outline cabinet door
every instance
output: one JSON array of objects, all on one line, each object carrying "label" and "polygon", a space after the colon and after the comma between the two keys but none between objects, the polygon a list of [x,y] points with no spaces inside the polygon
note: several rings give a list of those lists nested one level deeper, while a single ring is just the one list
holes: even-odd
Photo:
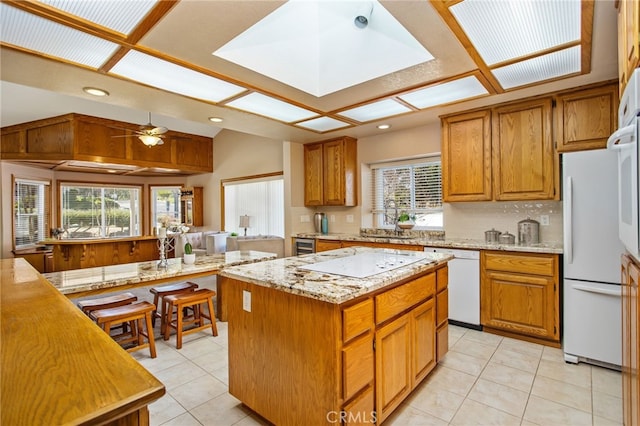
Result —
[{"label": "cabinet door", "polygon": [[571,93],[557,97],[555,120],[555,134],[558,152],[566,152],[593,149],[604,149],[607,145],[607,138],[617,129],[618,86],[614,84],[603,87]]},{"label": "cabinet door", "polygon": [[435,366],[436,362],[436,348],[435,339],[436,335],[435,326],[435,306],[434,299],[432,298],[416,308],[411,312],[412,322],[412,388],[419,384]]},{"label": "cabinet door", "polygon": [[409,314],[405,314],[376,331],[376,406],[378,423],[382,422],[402,401],[410,393],[412,384],[410,354],[411,348],[411,338]]},{"label": "cabinet door", "polygon": [[462,201],[479,201],[492,199],[491,172],[491,125],[490,120],[491,114],[488,110],[442,118],[442,166],[443,198],[445,202]]},{"label": "cabinet door", "polygon": [[341,248],[341,242],[336,240],[328,240],[316,239],[316,244],[315,246],[316,252],[320,252],[324,251],[337,249]]},{"label": "cabinet door", "polygon": [[624,28],[623,34],[624,38],[624,62],[627,82],[634,70],[639,65],[640,54],[639,50],[640,46],[640,37],[639,33],[640,29],[640,3],[636,0],[623,0],[620,5],[624,10],[623,16]]},{"label": "cabinet door", "polygon": [[558,310],[555,281],[553,277],[531,275],[487,270],[483,268],[481,283],[481,323],[485,326],[544,339],[553,340],[559,340],[559,333],[556,318]]},{"label": "cabinet door", "polygon": [[304,145],[304,178],[305,176],[304,189],[305,197],[304,204],[307,206],[316,206],[323,205],[323,147],[322,143]]},{"label": "cabinet door", "polygon": [[530,200],[559,199],[559,191],[555,191],[559,184],[559,164],[558,157],[553,148],[552,137],[551,98],[515,104],[497,108],[493,111],[492,122],[493,184],[495,200]]},{"label": "cabinet door", "polygon": [[324,174],[323,191],[323,205],[353,206],[357,205],[356,198],[356,160],[357,147],[355,139],[345,138],[328,141],[323,143],[323,170]]},{"label": "cabinet door", "polygon": [[640,271],[636,263],[630,262],[628,268],[628,309],[627,313],[628,317],[628,354],[629,362],[627,371],[628,379],[628,398],[623,398],[623,405],[630,407],[622,410],[629,416],[629,425],[639,425],[640,417],[640,330],[639,324],[640,320],[639,294],[638,290],[640,275]]}]

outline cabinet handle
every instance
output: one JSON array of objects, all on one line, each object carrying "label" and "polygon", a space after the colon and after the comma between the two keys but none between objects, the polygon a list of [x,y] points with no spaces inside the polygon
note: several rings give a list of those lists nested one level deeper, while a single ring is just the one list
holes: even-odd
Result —
[{"label": "cabinet handle", "polygon": [[612,296],[619,297],[621,296],[621,291],[619,288],[616,292],[616,290],[610,290],[604,289],[585,286],[583,285],[575,284],[571,287],[577,290],[582,291],[599,294]]}]

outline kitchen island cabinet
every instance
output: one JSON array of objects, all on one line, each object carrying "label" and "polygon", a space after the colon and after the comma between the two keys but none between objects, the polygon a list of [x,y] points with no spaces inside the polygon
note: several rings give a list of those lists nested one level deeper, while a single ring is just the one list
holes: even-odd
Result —
[{"label": "kitchen island cabinet", "polygon": [[558,286],[559,274],[559,256],[544,254],[524,254],[512,252],[504,252],[482,251],[481,256],[481,323],[485,331],[556,347],[560,347],[560,338],[559,321],[560,311]]},{"label": "kitchen island cabinet", "polygon": [[[310,255],[263,262],[247,267],[233,267],[223,270],[217,283],[224,293],[229,325],[229,392],[250,408],[274,424],[324,425],[330,423],[363,424],[383,421],[429,373],[436,365],[435,324],[435,299],[437,272],[452,257],[440,254],[354,247]],[[358,278],[304,269],[308,265],[330,260],[352,257],[363,253],[386,253],[392,256],[411,256],[418,260],[393,270],[362,278]]]}]

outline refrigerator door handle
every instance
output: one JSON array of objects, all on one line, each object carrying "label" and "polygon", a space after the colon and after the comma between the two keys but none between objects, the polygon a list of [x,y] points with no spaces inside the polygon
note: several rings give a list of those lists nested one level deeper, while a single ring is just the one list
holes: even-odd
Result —
[{"label": "refrigerator door handle", "polygon": [[571,287],[577,290],[582,291],[604,295],[620,297],[621,295],[621,289],[619,288],[616,290],[612,290],[590,287],[585,285],[575,284]]},{"label": "refrigerator door handle", "polygon": [[572,243],[573,239],[572,220],[572,201],[573,195],[572,180],[572,176],[567,176],[564,196],[565,200],[564,210],[565,208],[564,221],[564,234],[565,238],[564,245],[564,249],[565,261],[570,265],[573,261],[573,254]]}]

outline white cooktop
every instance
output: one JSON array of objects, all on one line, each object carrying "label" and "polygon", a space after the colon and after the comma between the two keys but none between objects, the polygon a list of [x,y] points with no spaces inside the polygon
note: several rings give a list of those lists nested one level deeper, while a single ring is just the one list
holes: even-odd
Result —
[{"label": "white cooktop", "polygon": [[350,256],[298,267],[298,269],[327,273],[357,278],[364,278],[381,273],[396,269],[424,259],[426,258],[422,252],[418,252],[410,254],[388,253],[375,253],[362,253]]}]

